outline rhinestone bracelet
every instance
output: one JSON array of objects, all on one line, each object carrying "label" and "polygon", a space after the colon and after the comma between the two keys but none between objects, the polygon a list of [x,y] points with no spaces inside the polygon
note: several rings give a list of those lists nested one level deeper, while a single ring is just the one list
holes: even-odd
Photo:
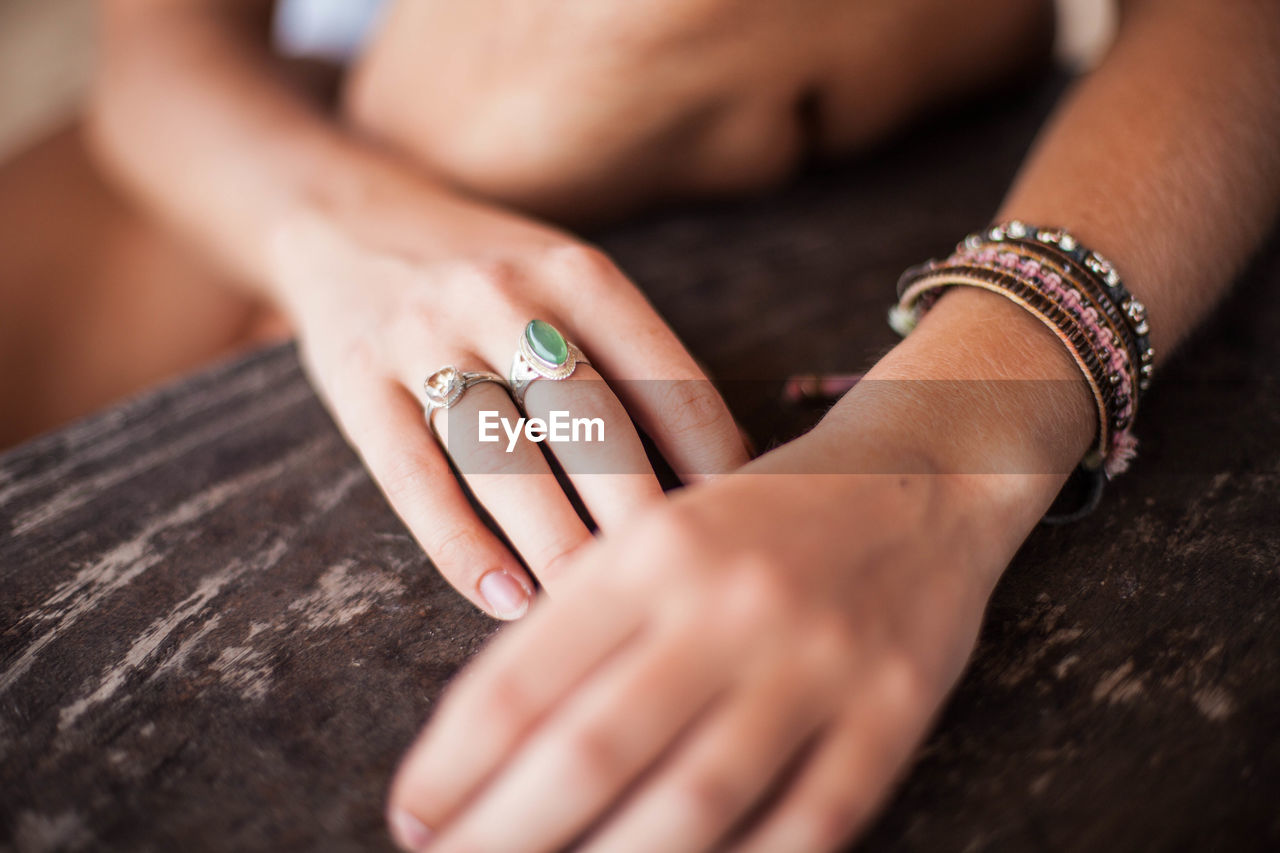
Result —
[{"label": "rhinestone bracelet", "polygon": [[899,302],[890,310],[890,326],[905,336],[946,289],[953,286],[972,286],[998,293],[1034,315],[1062,341],[1087,382],[1098,412],[1097,442],[1080,466],[1097,477],[1097,485],[1086,508],[1060,520],[1073,520],[1090,512],[1101,497],[1101,483],[1125,470],[1137,447],[1131,431],[1141,394],[1149,387],[1155,366],[1145,307],[1127,291],[1115,266],[1099,254],[1084,247],[1066,230],[1034,227],[1016,220],[967,236],[947,259],[931,261],[906,271],[898,283]]},{"label": "rhinestone bracelet", "polygon": [[1104,309],[1088,296],[1090,290],[1077,288],[1071,281],[1037,259],[987,246],[980,249],[959,251],[949,259],[947,265],[966,264],[1009,272],[1024,279],[1061,305],[1091,337],[1094,350],[1099,354],[1104,373],[1097,378],[1111,393],[1107,409],[1113,415],[1109,426],[1114,430],[1123,430],[1131,424],[1135,413],[1134,373],[1132,369],[1129,351]]},{"label": "rhinestone bracelet", "polygon": [[1076,266],[1085,273],[1085,278],[1095,283],[1099,291],[1125,318],[1127,327],[1132,331],[1132,346],[1136,363],[1141,365],[1138,382],[1139,391],[1145,391],[1149,387],[1154,374],[1155,351],[1150,347],[1149,330],[1145,306],[1128,292],[1116,267],[1099,253],[1082,246],[1076,238],[1064,229],[1035,227],[1015,220],[1007,223],[993,226],[983,235],[969,235],[962,244],[966,246],[987,241],[998,243],[1013,241],[1039,248]]}]

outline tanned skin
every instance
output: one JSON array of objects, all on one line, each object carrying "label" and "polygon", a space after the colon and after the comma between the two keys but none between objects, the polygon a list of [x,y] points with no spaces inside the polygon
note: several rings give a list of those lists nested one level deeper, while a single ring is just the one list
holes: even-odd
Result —
[{"label": "tanned skin", "polygon": [[[655,199],[753,189],[782,179],[803,151],[856,149],[935,101],[1002,79],[1042,46],[1042,3],[984,1],[983,13],[953,21],[954,3],[688,0],[606,7],[591,0],[545,6],[520,0],[402,1],[350,79],[340,122],[284,80],[262,36],[260,4],[190,0],[109,0],[104,5],[104,63],[91,114],[96,151],[118,181],[284,316],[299,337],[312,380],[406,524],[458,591],[497,617],[527,616],[476,659],[409,752],[390,792],[389,821],[400,844],[447,852],[554,850],[593,826],[587,850],[708,850],[757,805],[782,768],[803,757],[778,798],[731,845],[742,852],[833,850],[864,826],[891,787],[966,663],[992,586],[1094,438],[1092,402],[1062,344],[1033,318],[995,294],[954,290],[868,376],[900,383],[856,386],[812,432],[749,463],[726,407],[705,382],[682,383],[692,392],[612,396],[600,382],[535,383],[529,409],[566,408],[605,416],[634,472],[575,482],[603,532],[588,534],[535,451],[486,469],[489,451],[464,434],[442,440],[524,560],[524,566],[471,512],[413,396],[424,376],[443,364],[504,369],[521,326],[532,316],[551,320],[593,356],[576,379],[704,378],[684,348],[608,257],[524,211],[574,218],[618,214]],[[1065,226],[1116,263],[1149,312],[1153,344],[1166,357],[1213,306],[1275,219],[1280,183],[1280,9],[1269,0],[1138,0],[1125,4],[1117,41],[1102,63],[1063,98],[997,215]],[[918,379],[1047,379],[1016,408],[932,395]],[[667,500],[643,466],[628,414],[649,430],[692,485]],[[458,405],[517,413],[496,386],[479,386]],[[551,595],[529,611],[532,583],[526,565]],[[1003,473],[984,473],[996,447]]]}]

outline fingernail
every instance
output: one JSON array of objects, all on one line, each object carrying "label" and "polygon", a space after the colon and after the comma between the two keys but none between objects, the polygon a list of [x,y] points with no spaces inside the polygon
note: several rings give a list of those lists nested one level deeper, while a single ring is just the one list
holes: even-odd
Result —
[{"label": "fingernail", "polygon": [[391,833],[396,844],[405,850],[417,852],[425,849],[431,843],[432,833],[418,818],[403,809],[396,808],[391,810],[388,817]]},{"label": "fingernail", "polygon": [[519,618],[527,611],[530,597],[524,587],[510,574],[504,570],[496,570],[488,573],[480,580],[479,589],[482,596],[494,613],[501,618],[510,620]]}]

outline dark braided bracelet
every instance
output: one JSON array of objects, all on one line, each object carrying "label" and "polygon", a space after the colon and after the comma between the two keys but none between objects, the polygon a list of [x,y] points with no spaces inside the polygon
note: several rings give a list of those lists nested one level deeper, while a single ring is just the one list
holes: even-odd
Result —
[{"label": "dark braided bracelet", "polygon": [[[972,265],[1020,276],[1063,306],[1092,337],[1092,348],[1107,359],[1105,374],[1098,378],[1110,389],[1107,409],[1111,416],[1110,424],[1115,431],[1123,430],[1130,425],[1136,410],[1136,377],[1130,352],[1123,344],[1123,332],[1112,322],[1106,310],[1091,293],[1091,288],[1080,286],[1071,278],[1059,272],[1039,255],[1020,253],[1007,244],[1000,247],[988,245],[976,250],[960,249],[946,262],[947,266]],[[1103,305],[1110,305],[1103,298]]]},{"label": "dark braided bracelet", "polygon": [[948,286],[972,286],[998,293],[1033,314],[1061,340],[1078,366],[1095,400],[1099,419],[1097,442],[1080,466],[1094,478],[1094,487],[1083,509],[1065,516],[1046,517],[1046,523],[1076,520],[1097,506],[1105,480],[1125,470],[1137,446],[1131,432],[1140,396],[1150,385],[1155,364],[1145,307],[1129,293],[1114,265],[1098,253],[1087,249],[1066,230],[1039,228],[1015,220],[967,237],[945,261],[932,261],[906,271],[898,283],[899,302],[890,312],[890,325],[905,336]]},{"label": "dark braided bracelet", "polygon": [[1065,229],[1036,227],[1015,220],[1007,223],[993,226],[983,235],[971,235],[963,242],[966,246],[975,238],[996,243],[1013,240],[1037,246],[1078,266],[1096,283],[1103,294],[1124,316],[1133,334],[1132,346],[1136,356],[1135,363],[1141,364],[1139,389],[1145,391],[1149,386],[1154,374],[1155,353],[1149,342],[1149,327],[1145,306],[1128,291],[1116,267],[1099,253],[1086,248]]}]

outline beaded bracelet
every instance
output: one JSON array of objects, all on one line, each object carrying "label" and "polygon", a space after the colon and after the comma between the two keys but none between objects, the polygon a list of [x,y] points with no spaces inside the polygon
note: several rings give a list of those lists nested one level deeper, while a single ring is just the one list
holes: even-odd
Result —
[{"label": "beaded bracelet", "polygon": [[904,291],[899,307],[910,311],[922,296],[927,300],[923,306],[918,306],[922,314],[949,286],[970,286],[990,291],[1012,301],[1033,315],[1062,341],[1083,375],[1094,399],[1099,418],[1097,444],[1092,454],[1101,459],[1108,453],[1112,432],[1107,416],[1109,401],[1106,395],[1105,372],[1087,333],[1065,309],[1052,298],[1024,279],[998,271],[954,265],[943,265],[921,272]]},{"label": "beaded bracelet", "polygon": [[1084,509],[1058,521],[1073,520],[1090,512],[1100,499],[1102,481],[1125,471],[1137,447],[1131,431],[1141,394],[1150,386],[1155,363],[1144,306],[1127,291],[1115,266],[1097,253],[1085,248],[1066,230],[1038,228],[1014,220],[966,237],[949,257],[906,270],[898,284],[899,302],[890,310],[889,324],[904,337],[947,288],[954,286],[977,287],[1002,295],[1033,315],[1060,339],[1081,371],[1095,402],[1098,415],[1097,442],[1080,466],[1096,476],[1096,488]]},{"label": "beaded bracelet", "polygon": [[1050,257],[1063,258],[1085,271],[1087,279],[1096,284],[1103,295],[1125,318],[1127,327],[1132,331],[1131,346],[1137,363],[1141,365],[1138,383],[1139,391],[1145,391],[1149,387],[1154,374],[1155,351],[1151,348],[1145,306],[1130,294],[1114,265],[1099,253],[1085,248],[1065,229],[1036,228],[1015,220],[1006,224],[993,226],[985,235],[969,235],[962,245],[970,246],[975,237],[979,243],[985,238],[994,243],[1013,241],[1038,248]]},{"label": "beaded bracelet", "polygon": [[1073,286],[1070,281],[1037,259],[984,246],[984,249],[959,251],[952,259],[961,264],[975,264],[983,268],[1006,269],[1030,282],[1066,308],[1076,321],[1089,332],[1095,352],[1099,353],[1106,373],[1098,379],[1112,390],[1114,399],[1108,409],[1114,416],[1109,426],[1121,431],[1130,425],[1136,412],[1134,379],[1129,352],[1120,333],[1103,307],[1094,298],[1090,298],[1088,289],[1082,291]]}]

